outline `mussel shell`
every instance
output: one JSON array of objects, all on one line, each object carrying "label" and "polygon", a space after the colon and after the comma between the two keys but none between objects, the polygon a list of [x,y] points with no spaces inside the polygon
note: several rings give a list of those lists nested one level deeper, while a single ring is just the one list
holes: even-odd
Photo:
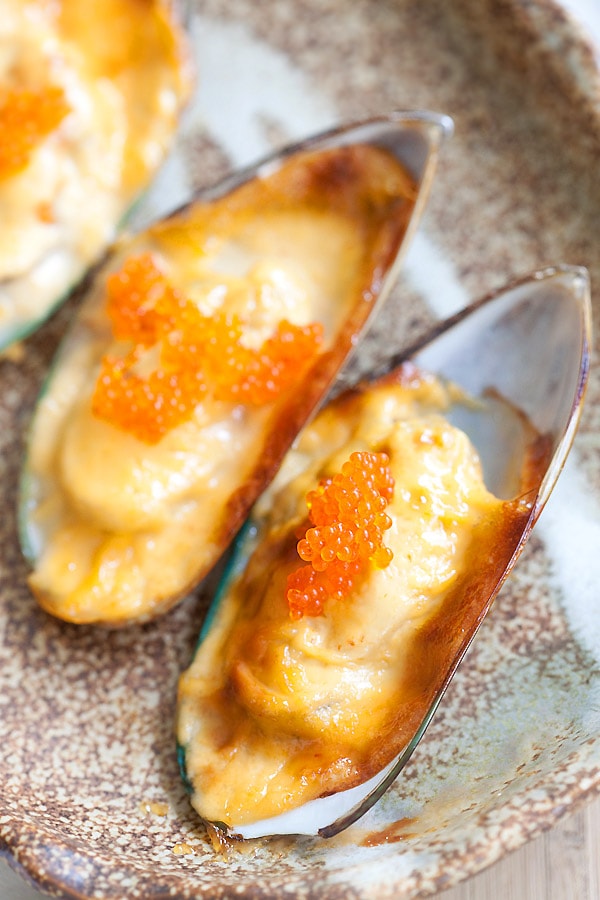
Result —
[{"label": "mussel shell", "polygon": [[[259,189],[309,160],[309,190],[320,195],[319,204],[343,207],[346,196],[352,197],[354,189],[353,158],[383,151],[411,185],[410,196],[386,197],[384,206],[360,200],[373,224],[364,226],[365,243],[364,262],[352,290],[346,292],[343,319],[327,337],[324,349],[310,368],[273,408],[257,440],[258,449],[249,461],[244,455],[225,502],[216,509],[208,491],[205,505],[199,507],[197,515],[210,524],[209,538],[186,550],[190,569],[173,590],[162,592],[158,589],[133,610],[120,614],[92,605],[82,615],[58,604],[35,581],[35,570],[31,584],[41,604],[53,614],[67,619],[116,626],[144,620],[166,611],[211,569],[244,520],[252,504],[273,475],[302,425],[322,400],[352,351],[371,316],[390,290],[401,258],[426,202],[442,139],[452,129],[448,118],[430,113],[396,113],[336,129],[297,145],[227,179],[146,232],[120,242],[107,266],[108,270],[132,248],[142,247],[148,235],[162,241],[165,235],[175,235],[174,244],[194,227],[195,215],[215,204],[228,216],[247,190]],[[55,486],[45,483],[41,471],[35,471],[35,451],[47,442],[45,411],[62,402],[50,396],[68,361],[100,337],[105,329],[98,305],[99,284],[106,267],[93,279],[88,296],[58,353],[32,423],[29,450],[22,481],[20,525],[23,550],[35,567],[47,540],[52,540],[52,524],[47,535],[34,519]],[[93,365],[88,371],[78,367],[83,392],[96,372]],[[318,313],[324,320],[340,318],[324,307]],[[292,198],[302,182],[290,178]],[[265,210],[257,209],[252,214],[264,219]],[[330,306],[341,301],[331,298]],[[141,446],[134,451],[143,455]]]},{"label": "mussel shell", "polygon": [[[457,668],[505,580],[515,564],[555,484],[573,440],[581,412],[588,374],[591,333],[589,278],[584,268],[560,266],[542,270],[480,301],[436,329],[405,356],[464,389],[482,403],[456,403],[447,417],[468,433],[480,455],[487,482],[497,494],[514,503],[514,515],[505,522],[493,552],[468,576],[461,603],[428,630],[421,651],[428,657],[429,683],[420,685],[420,719],[403,746],[374,777],[355,787],[324,796],[270,818],[246,824],[219,821],[214,823],[231,835],[248,838],[282,834],[334,835],[357,820],[385,793],[412,755]],[[260,544],[264,509],[258,517],[251,517],[237,541],[206,618],[189,672],[193,674],[198,659],[202,658],[204,671],[211,663],[205,643],[225,610],[224,623],[232,621],[232,587],[243,573],[250,556]],[[190,749],[184,737],[194,731],[185,717],[204,714],[200,702],[194,714],[193,700],[183,682],[178,711],[179,760],[185,784],[192,795],[197,791],[186,762]],[[382,381],[396,377],[401,358],[390,360],[391,372],[378,373],[376,381],[359,386],[364,393]],[[345,402],[342,394],[334,404]]]},{"label": "mussel shell", "polygon": [[[68,89],[76,93],[75,124],[71,125],[68,115],[59,128],[64,137],[56,152],[55,168],[61,167],[55,195],[47,196],[47,184],[58,177],[51,166],[31,174],[31,166],[0,184],[10,192],[8,203],[22,217],[10,225],[17,247],[26,243],[30,254],[41,229],[40,252],[27,268],[0,279],[0,351],[29,335],[51,315],[102,255],[126,222],[171,147],[180,114],[191,93],[193,77],[190,53],[176,4],[153,0],[140,11],[139,4],[120,4],[121,26],[132,19],[131,31],[139,32],[135,42],[126,28],[121,34],[119,51],[107,46],[107,31],[114,28],[114,5],[108,0],[84,8],[75,0],[61,3],[53,24],[41,32],[40,45],[40,59],[65,52],[59,66]],[[102,105],[113,94],[123,120],[117,123],[117,111],[111,117]],[[116,135],[122,133],[123,143],[118,154],[100,141],[116,143]],[[24,198],[22,210],[17,206],[16,181]],[[38,194],[32,195],[32,177],[40,181]],[[34,42],[36,31],[30,28],[23,40]],[[11,54],[15,49],[15,36],[7,31]],[[24,30],[30,23],[31,16],[22,12]],[[38,216],[37,209],[45,206],[45,219]],[[5,260],[8,267],[16,265],[13,258]],[[47,32],[58,38],[55,47]],[[117,157],[120,168],[116,175]]]}]

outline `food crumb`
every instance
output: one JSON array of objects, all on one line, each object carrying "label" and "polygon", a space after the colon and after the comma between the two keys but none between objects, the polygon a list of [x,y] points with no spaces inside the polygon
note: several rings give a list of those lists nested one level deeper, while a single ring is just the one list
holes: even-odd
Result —
[{"label": "food crumb", "polygon": [[3,349],[0,353],[0,360],[7,360],[14,363],[21,363],[25,357],[25,349],[22,342],[16,342]]},{"label": "food crumb", "polygon": [[232,845],[232,840],[220,829],[210,823],[206,823],[207,834],[213,850],[218,854],[222,856],[227,857]]},{"label": "food crumb", "polygon": [[150,801],[145,801],[140,805],[143,812],[152,814],[160,817],[164,817],[168,814],[169,808],[168,804],[164,802]]},{"label": "food crumb", "polygon": [[189,855],[194,853],[193,848],[188,844],[184,842],[179,842],[173,846],[172,851],[175,855]]}]

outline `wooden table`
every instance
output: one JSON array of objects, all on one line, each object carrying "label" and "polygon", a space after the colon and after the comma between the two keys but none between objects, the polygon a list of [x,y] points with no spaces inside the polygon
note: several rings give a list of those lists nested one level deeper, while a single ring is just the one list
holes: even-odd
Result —
[{"label": "wooden table", "polygon": [[600,900],[600,798],[596,798],[577,813],[561,819],[555,827],[488,869],[458,886],[439,895],[444,900]]}]

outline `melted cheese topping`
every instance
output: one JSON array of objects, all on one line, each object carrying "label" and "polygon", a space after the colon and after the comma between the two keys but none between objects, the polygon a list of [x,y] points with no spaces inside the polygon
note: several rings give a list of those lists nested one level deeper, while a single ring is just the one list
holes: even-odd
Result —
[{"label": "melted cheese topping", "polygon": [[[241,523],[238,493],[249,489],[253,500],[264,476],[264,460],[276,458],[281,434],[296,433],[301,423],[295,424],[300,401],[313,405],[324,388],[318,378],[310,379],[311,368],[298,372],[298,380],[273,401],[254,408],[205,397],[190,420],[168,432],[156,445],[148,445],[91,414],[91,397],[102,356],[114,347],[105,308],[104,277],[99,278],[63,353],[34,419],[28,466],[28,539],[37,564],[29,582],[43,606],[53,613],[74,622],[99,621],[116,624],[152,615],[171,603],[217,560],[223,546]],[[221,309],[239,315],[245,323],[244,341],[258,346],[283,317],[301,327],[317,320],[325,327],[321,357],[327,374],[335,361],[330,349],[343,353],[351,347],[356,324],[363,321],[370,304],[372,279],[380,279],[382,253],[388,253],[383,209],[394,209],[393,229],[403,235],[413,187],[394,159],[371,148],[325,154],[334,172],[350,172],[347,188],[338,184],[333,208],[322,197],[332,173],[319,153],[291,162],[273,177],[255,180],[213,204],[200,204],[127,243],[110,263],[109,271],[120,271],[124,254],[155,253],[176,288],[195,301],[205,314]],[[385,200],[376,199],[373,182],[384,185]]]},{"label": "melted cheese topping", "polygon": [[[407,384],[386,383],[326,409],[302,434],[271,488],[257,505],[258,543],[245,571],[228,590],[189,670],[181,677],[178,738],[184,748],[187,775],[193,787],[192,802],[202,817],[234,827],[268,818],[329,793],[351,787],[377,773],[407,742],[415,723],[426,710],[427,685],[439,637],[422,640],[461,598],[466,578],[479,566],[478,555],[493,555],[494,541],[502,539],[502,523],[509,520],[509,505],[489,494],[483,482],[478,457],[465,434],[449,424],[442,414],[450,399],[440,383],[426,379]],[[394,554],[386,568],[375,568],[347,600],[329,601],[322,616],[292,619],[286,600],[286,577],[297,565],[298,526],[306,516],[305,496],[324,477],[335,474],[354,450],[385,451],[395,480],[394,495],[385,512],[393,519],[384,541]],[[452,643],[452,626],[443,641]]]},{"label": "melted cheese topping", "polygon": [[68,0],[51,3],[29,0],[0,0],[0,90],[24,89],[38,92],[53,86],[63,91],[69,114],[35,146],[26,166],[9,177],[0,179],[0,204],[3,226],[0,238],[0,345],[18,335],[19,329],[45,315],[113,238],[121,218],[159,165],[172,139],[181,105],[189,90],[189,77],[182,53],[181,39],[161,0],[99,0],[89,4]]}]

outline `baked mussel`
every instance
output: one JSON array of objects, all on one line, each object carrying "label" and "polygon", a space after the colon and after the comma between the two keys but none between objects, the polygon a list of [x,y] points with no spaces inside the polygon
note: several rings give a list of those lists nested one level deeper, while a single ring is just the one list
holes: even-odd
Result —
[{"label": "baked mussel", "polygon": [[385,371],[341,393],[305,427],[238,538],[209,612],[192,663],[180,678],[177,723],[180,763],[193,805],[202,818],[231,836],[250,838],[281,834],[333,835],[358,819],[387,789],[411,756],[461,659],[522,550],[560,472],[579,419],[589,363],[590,333],[589,279],[583,268],[561,266],[544,270],[480,302],[435,331],[403,360],[387,361]]},{"label": "baked mussel", "polygon": [[192,75],[187,41],[174,3],[158,0],[94,0],[93,4],[72,0],[0,0],[0,208],[2,212],[2,237],[0,241],[0,350],[29,334],[48,317],[112,241],[128,211],[148,186],[172,144],[182,109],[191,93]]},{"label": "baked mussel", "polygon": [[72,326],[62,343],[33,416],[21,489],[20,521],[23,550],[33,565],[29,585],[42,606],[55,616],[73,622],[119,626],[148,619],[170,608],[211,570],[243,522],[251,506],[273,476],[290,444],[331,386],[377,306],[384,300],[424,205],[443,138],[452,128],[448,118],[429,113],[398,113],[333,130],[285,150],[207,190],[183,208],[139,234],[123,237],[91,280]]}]

